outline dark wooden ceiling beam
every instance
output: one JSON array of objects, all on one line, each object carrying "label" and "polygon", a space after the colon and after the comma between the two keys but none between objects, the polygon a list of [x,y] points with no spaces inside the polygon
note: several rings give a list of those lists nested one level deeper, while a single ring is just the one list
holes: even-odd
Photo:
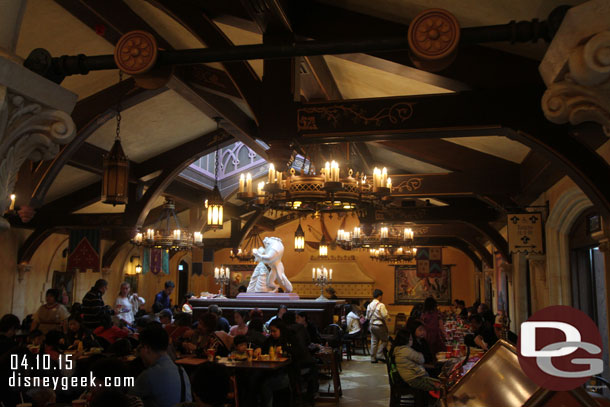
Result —
[{"label": "dark wooden ceiling beam", "polygon": [[[328,4],[315,1],[290,2],[290,16],[295,34],[302,37],[321,40],[328,39],[347,39],[359,36],[366,38],[379,38],[391,36],[407,36],[408,25],[356,12]],[[454,62],[446,69],[437,74],[467,84],[473,88],[479,89],[528,84],[541,84],[537,61],[514,54],[478,45],[467,45],[459,48]],[[375,57],[388,60],[406,66],[413,66],[407,51],[370,53]]]},{"label": "dark wooden ceiling beam", "polygon": [[[172,17],[181,24],[188,30],[199,40],[211,48],[224,48],[233,46],[233,44],[228,38],[212,20],[205,15],[205,11],[200,4],[192,0],[184,0],[179,2],[172,0],[149,0],[149,2]],[[256,121],[259,115],[259,105],[261,89],[261,82],[252,68],[247,61],[241,61],[237,62],[226,62],[222,64],[227,73],[254,115]]]},{"label": "dark wooden ceiling beam", "polygon": [[255,121],[244,112],[231,100],[200,87],[197,84],[190,82],[191,78],[178,72],[170,81],[168,86],[182,96],[194,106],[209,117],[219,117],[223,118],[222,127],[237,139],[245,144],[260,156],[266,157],[265,149],[254,140],[258,137],[258,129]]},{"label": "dark wooden ceiling beam", "polygon": [[436,166],[452,171],[475,174],[483,171],[492,169],[497,176],[505,176],[509,175],[518,178],[519,170],[519,165],[507,160],[440,139],[416,139],[405,141],[391,141],[375,143],[381,147]]},{"label": "dark wooden ceiling beam", "polygon": [[78,102],[72,114],[73,119],[77,127],[77,134],[73,140],[62,148],[59,153],[53,160],[40,162],[33,175],[35,182],[30,201],[30,206],[37,207],[41,206],[45,199],[47,193],[62,168],[74,158],[78,161],[78,153],[88,137],[107,122],[116,116],[116,105],[121,97],[123,109],[127,109],[143,101],[153,97],[167,90],[167,87],[155,90],[147,90],[136,87],[132,77],[103,90]]},{"label": "dark wooden ceiling beam", "polygon": [[391,197],[396,199],[422,197],[450,197],[456,195],[470,196],[471,195],[487,195],[491,194],[508,195],[518,194],[520,190],[520,185],[518,176],[508,176],[500,177],[499,173],[491,177],[484,171],[475,173],[417,174],[390,174],[394,190]]}]

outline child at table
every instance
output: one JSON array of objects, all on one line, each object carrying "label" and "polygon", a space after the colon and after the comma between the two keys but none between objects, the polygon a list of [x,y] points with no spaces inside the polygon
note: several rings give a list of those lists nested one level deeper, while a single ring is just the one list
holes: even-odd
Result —
[{"label": "child at table", "polygon": [[248,360],[248,350],[247,352],[248,345],[248,341],[246,335],[237,335],[234,339],[233,343],[234,345],[234,349],[231,354],[231,358],[237,360]]}]

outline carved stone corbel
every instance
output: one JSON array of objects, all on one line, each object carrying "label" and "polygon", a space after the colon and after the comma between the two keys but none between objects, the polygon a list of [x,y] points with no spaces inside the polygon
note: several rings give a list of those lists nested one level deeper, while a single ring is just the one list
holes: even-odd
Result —
[{"label": "carved stone corbel", "polygon": [[[75,135],[75,125],[69,113],[72,109],[76,100],[75,95],[9,60],[0,57],[0,215],[4,213],[10,204],[10,195],[13,193],[19,170],[26,159],[37,161],[53,159],[59,150],[59,146],[70,142]],[[10,223],[0,216],[0,229],[7,229]]]},{"label": "carved stone corbel", "polygon": [[547,89],[542,98],[542,108],[547,119],[554,123],[561,124],[569,122],[574,125],[589,121],[599,123],[603,128],[606,135],[610,137],[610,6],[602,0],[592,0],[569,10],[560,28],[554,38],[540,66],[540,72],[547,85]]},{"label": "carved stone corbel", "polygon": [[547,285],[546,264],[546,256],[538,254],[531,254],[527,256],[527,257],[534,280],[543,283],[545,287]]}]

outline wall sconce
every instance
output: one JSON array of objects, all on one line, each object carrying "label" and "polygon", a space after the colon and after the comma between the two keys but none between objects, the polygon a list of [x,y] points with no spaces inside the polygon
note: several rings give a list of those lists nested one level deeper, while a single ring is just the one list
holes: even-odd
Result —
[{"label": "wall sconce", "polygon": [[140,263],[139,264],[140,256],[138,255],[136,256],[131,256],[130,259],[130,263],[134,263],[134,259],[138,259],[138,261],[135,267],[135,274],[141,274],[142,272],[142,267]]}]

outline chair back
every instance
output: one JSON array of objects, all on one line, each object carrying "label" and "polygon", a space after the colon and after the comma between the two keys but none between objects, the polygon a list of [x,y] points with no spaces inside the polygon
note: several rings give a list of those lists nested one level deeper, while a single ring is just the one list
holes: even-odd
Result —
[{"label": "chair back", "polygon": [[371,321],[367,320],[361,325],[361,329],[360,331],[362,338],[367,339],[368,335],[369,328],[370,322]]}]

